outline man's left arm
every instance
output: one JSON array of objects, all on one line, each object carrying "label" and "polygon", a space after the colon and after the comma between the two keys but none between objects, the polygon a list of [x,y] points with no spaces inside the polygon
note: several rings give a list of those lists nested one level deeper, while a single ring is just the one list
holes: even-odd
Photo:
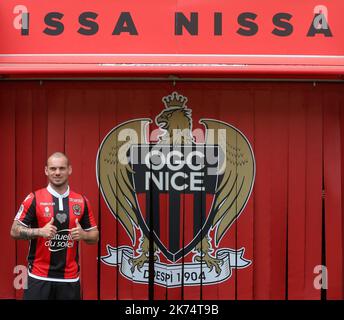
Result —
[{"label": "man's left arm", "polygon": [[96,244],[98,242],[99,238],[99,232],[97,228],[95,228],[88,231],[84,231],[85,233],[85,238],[83,240],[88,244]]},{"label": "man's left arm", "polygon": [[79,241],[82,240],[86,242],[88,244],[95,244],[98,242],[99,238],[99,232],[97,227],[93,228],[89,230],[84,230],[81,226],[78,220],[78,219],[75,220],[76,224],[76,227],[71,230],[72,239],[75,240]]}]

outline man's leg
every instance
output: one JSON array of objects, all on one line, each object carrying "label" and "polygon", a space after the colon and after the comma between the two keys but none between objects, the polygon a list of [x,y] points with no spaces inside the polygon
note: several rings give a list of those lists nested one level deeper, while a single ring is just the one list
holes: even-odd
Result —
[{"label": "man's leg", "polygon": [[59,300],[80,300],[80,281],[76,281],[78,282],[57,282],[56,299]]},{"label": "man's leg", "polygon": [[53,284],[49,281],[39,280],[28,276],[28,288],[24,290],[24,293],[23,300],[50,300],[54,299],[55,292]]}]

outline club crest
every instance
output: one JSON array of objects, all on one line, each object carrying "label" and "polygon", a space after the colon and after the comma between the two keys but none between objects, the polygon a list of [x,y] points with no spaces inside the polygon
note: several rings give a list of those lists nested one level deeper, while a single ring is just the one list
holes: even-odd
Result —
[{"label": "club crest", "polygon": [[73,205],[72,207],[74,215],[80,216],[81,212],[81,206],[77,204]]},{"label": "club crest", "polygon": [[[153,119],[161,132],[153,142],[149,137],[149,126],[153,121],[147,118],[130,120],[115,127],[106,136],[102,142],[97,155],[97,179],[104,199],[114,217],[119,220],[131,240],[131,244],[114,247],[107,245],[107,256],[102,257],[102,262],[108,265],[119,267],[123,276],[137,283],[148,283],[148,273],[149,261],[154,261],[154,270],[166,276],[154,279],[157,284],[167,287],[177,287],[182,285],[209,285],[224,281],[230,277],[232,268],[245,268],[252,262],[244,257],[244,248],[237,250],[221,247],[221,240],[233,223],[243,211],[249,199],[253,187],[255,175],[255,162],[252,149],[247,139],[238,129],[227,123],[217,120],[204,118],[199,121],[204,127],[203,142],[196,138],[193,132],[192,111],[187,105],[188,99],[182,95],[175,92],[161,99],[165,108]],[[183,278],[183,270],[187,270],[193,277]],[[154,258],[150,259],[149,254],[154,254]]]}]

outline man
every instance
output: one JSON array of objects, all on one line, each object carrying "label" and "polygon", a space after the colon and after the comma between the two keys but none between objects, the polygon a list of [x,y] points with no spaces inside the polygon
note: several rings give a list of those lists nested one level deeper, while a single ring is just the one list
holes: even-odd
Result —
[{"label": "man", "polygon": [[47,188],[36,191],[27,196],[20,208],[14,220],[11,230],[11,236],[15,239],[31,240],[28,258],[28,287],[24,292],[24,299],[30,300],[35,299],[62,299],[69,300],[80,299],[80,289],[78,255],[78,241],[82,240],[89,244],[94,244],[98,242],[99,234],[89,202],[86,198],[70,190],[68,180],[72,172],[72,168],[66,155],[57,151],[49,157],[44,171],[49,181]]}]

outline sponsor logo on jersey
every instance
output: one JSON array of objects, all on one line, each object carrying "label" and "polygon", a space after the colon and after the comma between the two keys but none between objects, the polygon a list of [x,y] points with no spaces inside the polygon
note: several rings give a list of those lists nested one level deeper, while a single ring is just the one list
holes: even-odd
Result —
[{"label": "sponsor logo on jersey", "polygon": [[54,238],[46,241],[45,246],[49,247],[49,251],[54,252],[65,250],[74,246],[74,242],[70,233],[70,229],[62,229],[64,230],[60,230],[56,233]]},{"label": "sponsor logo on jersey", "polygon": [[83,203],[83,201],[84,200],[80,199],[69,198],[69,200],[70,202]]}]

